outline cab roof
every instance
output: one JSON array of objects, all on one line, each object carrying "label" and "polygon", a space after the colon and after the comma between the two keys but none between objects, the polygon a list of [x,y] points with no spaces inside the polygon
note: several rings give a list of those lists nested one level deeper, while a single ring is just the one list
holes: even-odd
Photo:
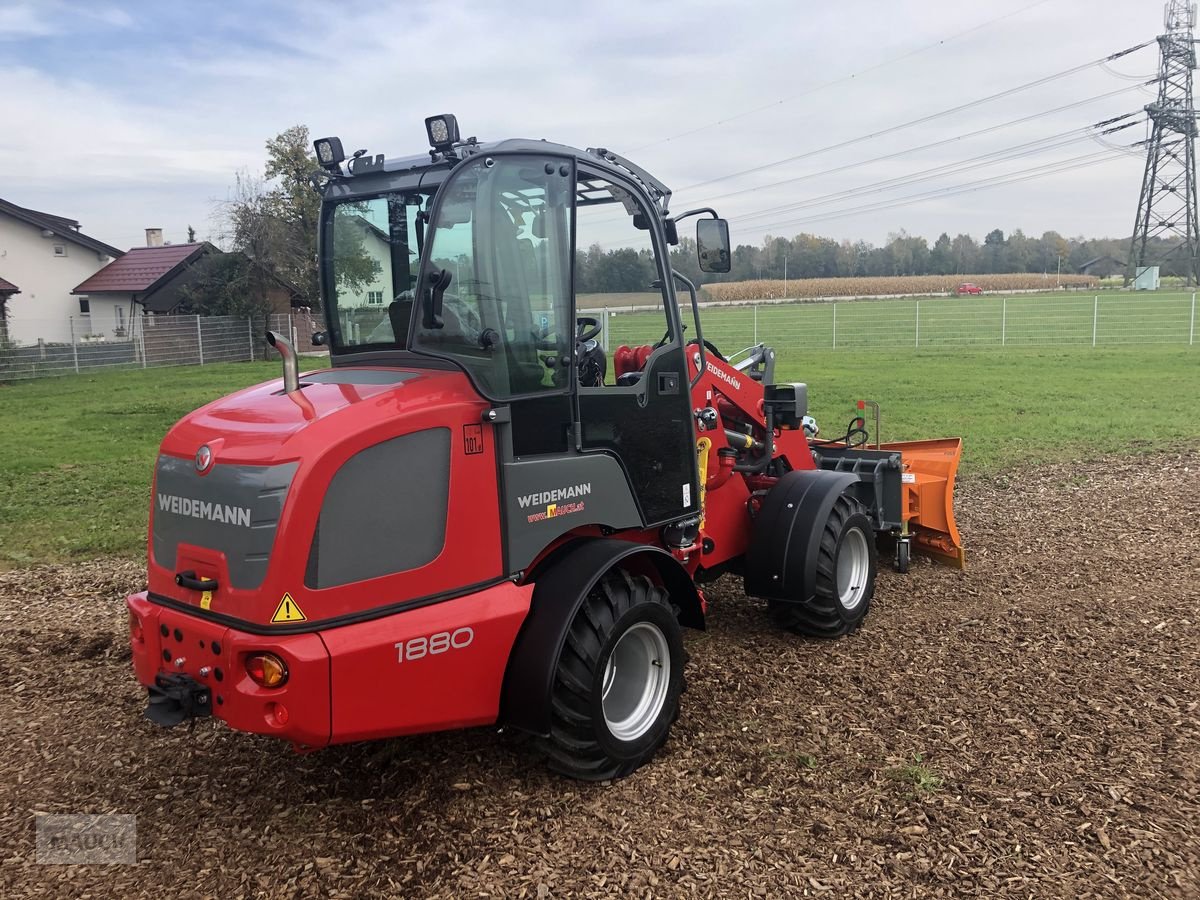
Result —
[{"label": "cab roof", "polygon": [[[513,138],[494,142],[482,143],[470,141],[457,144],[449,154],[430,152],[412,156],[389,158],[365,155],[348,161],[349,174],[332,177],[327,193],[334,196],[350,196],[365,192],[399,188],[414,188],[427,180],[423,177],[414,180],[412,176],[435,171],[446,173],[456,164],[472,156],[493,153],[530,153],[572,157],[578,162],[636,180],[665,215],[672,192],[667,186],[636,164],[605,148],[589,148],[585,150],[544,140]],[[442,176],[430,180],[431,187],[441,182]],[[392,176],[380,179],[377,175]]]}]

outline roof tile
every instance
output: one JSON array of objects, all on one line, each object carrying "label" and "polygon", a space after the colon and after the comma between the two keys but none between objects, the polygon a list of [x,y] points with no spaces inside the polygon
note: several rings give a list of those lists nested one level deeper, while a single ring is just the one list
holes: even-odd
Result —
[{"label": "roof tile", "polygon": [[4,294],[19,293],[20,289],[16,286],[2,277],[0,277],[0,294]]},{"label": "roof tile", "polygon": [[88,294],[112,292],[125,293],[136,293],[148,290],[178,265],[205,251],[206,243],[195,243],[152,247],[134,248],[101,269],[75,288],[71,293]]}]

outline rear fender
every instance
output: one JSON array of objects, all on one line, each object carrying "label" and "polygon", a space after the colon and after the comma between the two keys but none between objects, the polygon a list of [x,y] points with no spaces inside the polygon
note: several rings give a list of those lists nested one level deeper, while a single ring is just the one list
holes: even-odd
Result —
[{"label": "rear fender", "polygon": [[701,600],[692,579],[678,562],[666,552],[654,546],[610,539],[584,539],[555,554],[536,576],[529,614],[514,644],[507,666],[501,693],[500,722],[535,734],[548,735],[550,730],[550,701],[557,662],[572,623],[585,598],[609,569],[621,565],[635,571],[651,565],[678,609],[681,625],[704,628]]}]

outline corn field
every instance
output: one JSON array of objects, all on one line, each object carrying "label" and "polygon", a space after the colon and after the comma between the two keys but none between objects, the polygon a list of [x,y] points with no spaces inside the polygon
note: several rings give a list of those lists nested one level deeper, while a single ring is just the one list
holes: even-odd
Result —
[{"label": "corn field", "polygon": [[963,283],[975,284],[985,291],[1052,291],[1056,285],[1073,289],[1095,289],[1100,282],[1095,276],[1079,275],[1048,276],[1034,273],[1014,274],[870,277],[847,277],[789,280],[761,280],[707,284],[704,289],[710,299],[717,301],[746,301],[788,298],[823,298],[886,295],[926,295],[952,293]]}]

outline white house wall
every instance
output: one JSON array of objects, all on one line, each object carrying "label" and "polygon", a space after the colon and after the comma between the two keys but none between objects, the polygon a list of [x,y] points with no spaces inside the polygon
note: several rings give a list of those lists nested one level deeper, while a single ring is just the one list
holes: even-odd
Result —
[{"label": "white house wall", "polygon": [[[57,236],[43,237],[41,228],[0,213],[0,275],[21,289],[7,303],[10,339],[24,345],[36,344],[39,338],[47,342],[65,342],[70,340],[71,317],[79,321],[79,298],[69,292],[108,263],[112,259]],[[55,244],[65,246],[66,256],[54,256]]]},{"label": "white house wall", "polygon": [[[376,275],[375,279],[356,290],[346,285],[340,285],[337,289],[337,301],[339,309],[346,309],[368,307],[384,310],[393,298],[390,248],[382,234],[374,228],[369,227],[361,220],[351,220],[363,233],[362,249],[374,264]],[[383,298],[382,303],[374,305],[368,303],[368,295],[372,292],[380,293]]]},{"label": "white house wall", "polygon": [[[105,341],[122,341],[130,339],[131,295],[94,295],[89,297],[90,314],[82,323],[76,309],[75,329],[77,334],[85,332],[95,335],[102,335]],[[140,307],[133,307],[140,316]],[[118,334],[119,329],[124,332]]]}]

